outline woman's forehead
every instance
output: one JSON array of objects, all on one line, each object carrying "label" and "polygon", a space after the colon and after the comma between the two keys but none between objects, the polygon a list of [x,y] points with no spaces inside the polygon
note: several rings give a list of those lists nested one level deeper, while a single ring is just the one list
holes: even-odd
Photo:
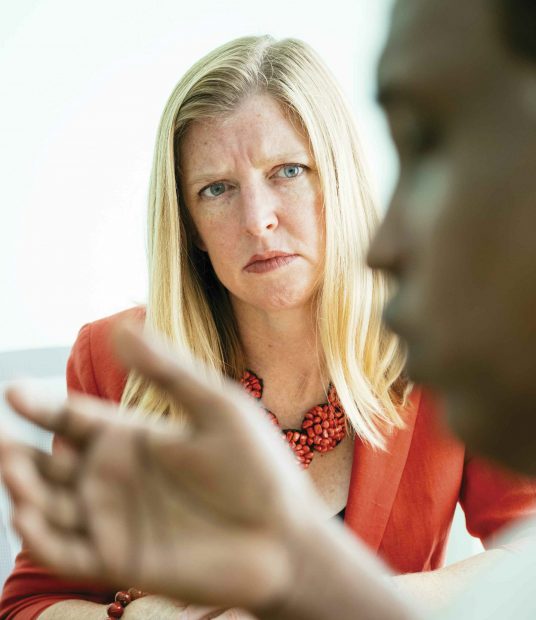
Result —
[{"label": "woman's forehead", "polygon": [[267,164],[282,158],[286,161],[292,161],[293,157],[310,156],[309,140],[301,128],[272,97],[263,95],[249,98],[231,113],[221,117],[200,119],[192,122],[182,138],[180,145],[181,170],[186,174],[198,168],[219,168],[227,160],[248,160],[257,165]]},{"label": "woman's forehead", "polygon": [[265,93],[259,93],[245,97],[233,110],[216,115],[198,118],[190,122],[184,136],[195,134],[195,140],[206,140],[209,136],[233,134],[237,131],[261,129],[265,130],[273,127],[277,130],[290,130],[294,133],[303,134],[300,123],[296,121],[295,117],[289,113],[288,109],[270,95]]}]

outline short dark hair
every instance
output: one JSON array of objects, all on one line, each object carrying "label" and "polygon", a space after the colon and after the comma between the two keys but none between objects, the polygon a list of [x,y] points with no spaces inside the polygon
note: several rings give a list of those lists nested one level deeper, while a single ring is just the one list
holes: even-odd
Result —
[{"label": "short dark hair", "polygon": [[536,62],[536,0],[493,0],[499,12],[500,22],[500,27],[509,44],[516,52],[529,57]]}]

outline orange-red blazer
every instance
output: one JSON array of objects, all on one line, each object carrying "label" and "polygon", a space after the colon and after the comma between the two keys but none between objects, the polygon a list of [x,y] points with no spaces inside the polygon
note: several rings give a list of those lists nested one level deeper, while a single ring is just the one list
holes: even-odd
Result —
[{"label": "orange-red blazer", "polygon": [[[406,428],[389,437],[386,452],[376,451],[356,441],[345,522],[373,551],[377,553],[398,573],[434,570],[442,565],[447,540],[456,504],[460,502],[465,512],[468,531],[492,547],[495,534],[504,526],[519,517],[535,514],[536,486],[533,482],[502,473],[482,460],[468,456],[463,446],[442,428],[434,401],[429,394],[420,389],[414,391],[411,397],[412,406],[405,412]],[[6,582],[0,607],[0,618],[26,620],[34,619],[48,606],[61,600],[79,598],[107,604],[113,600],[113,592],[57,578],[31,562],[24,549],[18,556],[14,570]],[[143,309],[138,308],[83,326],[73,348],[67,369],[68,388],[115,401],[120,401],[126,377],[111,351],[109,340],[110,324],[119,317],[134,316],[143,321]]]}]

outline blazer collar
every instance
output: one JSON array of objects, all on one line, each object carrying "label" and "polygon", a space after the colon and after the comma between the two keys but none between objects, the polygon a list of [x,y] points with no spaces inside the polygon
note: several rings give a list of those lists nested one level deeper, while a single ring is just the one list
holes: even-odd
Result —
[{"label": "blazer collar", "polygon": [[406,463],[421,399],[421,389],[414,389],[409,398],[410,406],[405,410],[404,417],[406,425],[403,429],[397,429],[386,438],[386,451],[372,448],[356,438],[347,505],[345,515],[345,523],[374,551],[378,551],[383,537]]}]

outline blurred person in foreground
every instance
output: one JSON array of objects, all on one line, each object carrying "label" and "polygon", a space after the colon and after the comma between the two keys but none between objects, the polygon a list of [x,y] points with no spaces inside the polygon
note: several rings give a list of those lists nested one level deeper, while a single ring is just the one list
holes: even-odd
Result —
[{"label": "blurred person in foreground", "polygon": [[[536,6],[529,2],[477,0],[468,6],[460,0],[400,0],[396,5],[391,33],[379,70],[380,98],[387,111],[401,162],[400,178],[388,215],[369,253],[370,265],[392,272],[399,288],[386,312],[388,322],[408,340],[410,375],[441,390],[446,397],[448,422],[468,446],[521,472],[536,475],[536,389],[533,355],[536,344],[536,245],[532,237],[536,224]],[[48,407],[13,388],[8,399],[20,413],[67,438],[71,450],[52,458],[7,442],[2,449],[2,469],[17,506],[16,524],[40,560],[76,575],[105,578],[115,583],[125,580],[184,600],[243,606],[263,618],[407,618],[420,616],[394,592],[366,550],[335,523],[318,519],[317,497],[301,479],[276,437],[235,387],[213,388],[185,361],[127,329],[118,334],[118,349],[125,363],[159,383],[189,413],[192,424],[189,434],[110,416],[105,403],[75,397],[63,408]],[[444,618],[529,618],[535,615],[536,548],[482,568],[481,584],[454,598]],[[271,459],[258,445],[265,436]]]}]

